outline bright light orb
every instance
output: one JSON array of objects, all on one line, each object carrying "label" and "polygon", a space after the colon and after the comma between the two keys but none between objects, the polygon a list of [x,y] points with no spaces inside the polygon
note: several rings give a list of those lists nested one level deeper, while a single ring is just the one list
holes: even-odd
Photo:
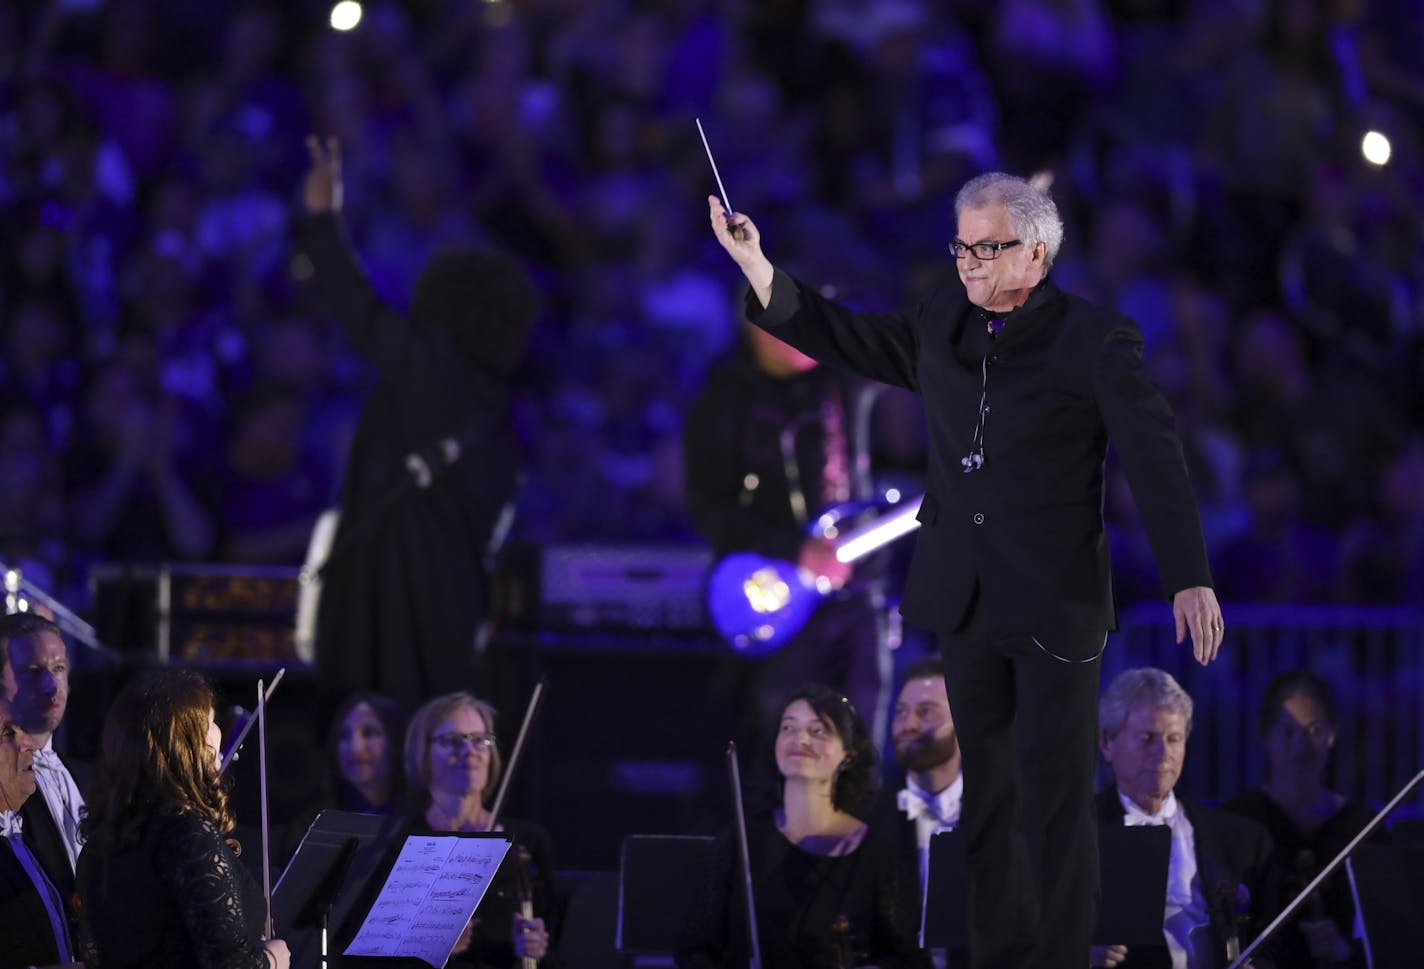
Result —
[{"label": "bright light orb", "polygon": [[1391,144],[1387,136],[1378,131],[1370,130],[1363,137],[1361,144],[1361,151],[1366,161],[1377,166],[1383,166],[1388,163],[1391,153]]},{"label": "bright light orb", "polygon": [[348,31],[353,29],[359,24],[363,12],[361,4],[352,0],[342,0],[332,7],[330,14],[330,24],[333,29],[340,31]]}]

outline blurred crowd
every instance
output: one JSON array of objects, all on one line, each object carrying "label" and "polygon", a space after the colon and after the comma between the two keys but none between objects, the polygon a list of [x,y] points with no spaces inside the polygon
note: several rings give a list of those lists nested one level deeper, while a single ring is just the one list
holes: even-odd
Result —
[{"label": "blurred crowd", "polygon": [[[693,119],[702,118],[732,205],[757,219],[771,257],[860,307],[908,306],[935,275],[948,270],[953,193],[968,176],[989,169],[1044,173],[1068,222],[1058,285],[1132,314],[1145,331],[1151,371],[1172,399],[1203,509],[1220,595],[1225,601],[1424,603],[1424,67],[1424,22],[1411,0],[428,0],[368,4],[355,31],[331,30],[324,1],[53,0],[0,7],[0,559],[81,604],[93,564],[174,561],[300,564],[317,514],[336,502],[349,433],[370,377],[318,306],[293,241],[306,133],[339,136],[345,153],[346,223],[379,291],[401,310],[428,256],[447,243],[494,243],[521,258],[538,282],[544,305],[517,407],[528,473],[514,535],[532,542],[695,540],[682,508],[681,421],[709,363],[737,340],[735,278],[707,228],[705,196],[715,187]],[[1155,573],[1127,491],[1115,476],[1109,499],[1122,601],[1156,597]],[[883,464],[913,468],[920,455],[903,406],[885,416]],[[1389,137],[1388,163],[1367,163],[1360,147],[1369,128]]]}]

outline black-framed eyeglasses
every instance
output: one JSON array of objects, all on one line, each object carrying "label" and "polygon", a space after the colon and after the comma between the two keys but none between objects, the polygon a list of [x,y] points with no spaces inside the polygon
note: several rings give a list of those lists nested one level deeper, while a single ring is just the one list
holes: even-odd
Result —
[{"label": "black-framed eyeglasses", "polygon": [[495,747],[496,739],[494,735],[481,733],[447,733],[449,734],[430,735],[429,740],[449,754],[459,754],[467,745],[477,750],[491,751]]},{"label": "black-framed eyeglasses", "polygon": [[972,252],[976,259],[983,261],[991,261],[998,258],[1003,250],[1017,246],[1021,244],[1021,240],[1013,240],[993,243],[985,242],[971,244],[955,239],[948,245],[956,259],[962,258],[968,253]]}]

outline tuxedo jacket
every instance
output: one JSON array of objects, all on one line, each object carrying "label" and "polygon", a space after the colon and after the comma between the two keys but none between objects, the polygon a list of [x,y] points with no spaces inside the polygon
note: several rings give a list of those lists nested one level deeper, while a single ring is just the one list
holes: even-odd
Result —
[{"label": "tuxedo jacket", "polygon": [[887,841],[894,845],[896,855],[914,876],[913,884],[918,884],[919,870],[918,839],[917,825],[898,807],[898,793],[906,784],[902,773],[894,776],[888,777],[878,793],[870,818],[866,819]]},{"label": "tuxedo jacket", "polygon": [[[991,633],[1031,636],[1049,630],[1097,630],[1117,628],[1104,523],[1104,462],[1110,440],[1127,476],[1161,574],[1163,595],[1211,583],[1200,519],[1170,407],[1143,367],[1141,331],[1129,318],[1061,291],[1045,279],[991,341],[986,329],[988,314],[971,304],[955,272],[948,273],[938,288],[909,313],[856,313],[834,303],[778,270],[767,308],[749,295],[748,315],[756,324],[822,362],[917,392],[924,401],[930,445],[927,489],[918,517],[921,524],[902,602],[903,615],[924,628],[941,631],[957,629],[976,600]],[[967,474],[961,462],[974,449],[983,398],[983,466]]]},{"label": "tuxedo jacket", "polygon": [[[1196,804],[1178,795],[1178,805],[1192,825],[1198,874],[1210,917],[1212,966],[1226,967],[1225,949],[1232,927],[1228,922],[1229,913],[1216,901],[1218,886],[1244,886],[1250,894],[1249,919],[1242,927],[1239,940],[1243,949],[1266,922],[1265,915],[1277,910],[1270,868],[1272,846],[1269,834],[1262,825],[1224,811]],[[1123,825],[1125,812],[1116,788],[1112,787],[1096,795],[1098,820],[1101,825]],[[1132,948],[1122,969],[1146,969],[1150,967],[1170,967],[1171,963],[1164,937],[1164,945],[1159,949]],[[1257,958],[1256,965],[1267,965]]]},{"label": "tuxedo jacket", "polygon": [[61,831],[42,794],[37,790],[21,807],[20,814],[23,821],[23,838],[57,890],[65,901],[67,915],[73,919],[73,900],[75,889],[75,873],[69,862],[69,856]]},{"label": "tuxedo jacket", "polygon": [[[61,960],[50,926],[48,912],[31,879],[10,847],[0,843],[0,969],[23,969],[28,966],[57,964]],[[26,803],[33,803],[37,797],[31,796]],[[29,823],[26,819],[24,823],[27,832]]]}]

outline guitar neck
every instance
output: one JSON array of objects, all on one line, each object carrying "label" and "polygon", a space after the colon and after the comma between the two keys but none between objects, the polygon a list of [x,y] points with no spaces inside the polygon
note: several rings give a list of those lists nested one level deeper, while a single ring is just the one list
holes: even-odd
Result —
[{"label": "guitar neck", "polygon": [[919,523],[916,518],[923,499],[923,495],[897,506],[894,510],[870,523],[852,530],[840,536],[835,545],[837,560],[846,563],[852,563],[873,553],[918,528]]}]

